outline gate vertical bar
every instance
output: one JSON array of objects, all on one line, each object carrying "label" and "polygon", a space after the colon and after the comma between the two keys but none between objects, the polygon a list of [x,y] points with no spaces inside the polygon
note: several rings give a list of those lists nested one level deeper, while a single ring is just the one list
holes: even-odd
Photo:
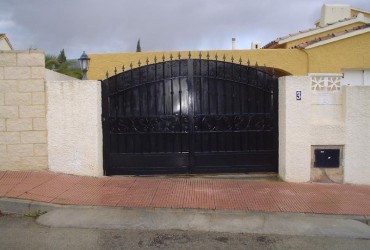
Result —
[{"label": "gate vertical bar", "polygon": [[[172,53],[171,52],[170,59],[170,72],[171,90],[170,88],[171,94],[171,116],[174,116],[174,96],[173,79],[173,63],[172,59],[173,59]],[[172,134],[172,152],[175,152],[175,134]]]},{"label": "gate vertical bar", "polygon": [[[146,87],[146,100],[147,108],[148,126],[147,136],[148,140],[148,146],[147,148],[149,153],[151,153],[151,133],[150,135],[151,130],[151,126],[149,126],[151,117],[152,115],[150,111],[150,97],[151,97],[150,93],[151,93],[150,89],[150,85],[147,84]],[[147,57],[146,62],[146,81],[149,81],[150,77],[149,79],[149,60]]]},{"label": "gate vertical bar", "polygon": [[110,174],[107,171],[110,165],[110,156],[109,158],[110,150],[110,134],[109,113],[109,85],[108,80],[105,80],[101,82],[102,94],[102,117],[103,139],[103,167],[104,175]]},{"label": "gate vertical bar", "polygon": [[194,108],[195,108],[194,104],[195,92],[194,94],[193,79],[194,75],[193,68],[193,60],[189,59],[188,60],[188,74],[187,78],[188,88],[188,100],[189,106],[188,110],[189,114],[189,162],[189,171],[192,172],[192,169],[194,165],[194,157],[195,145],[194,140],[195,136],[194,121]]},{"label": "gate vertical bar", "polygon": [[[210,76],[209,59],[209,53],[207,53],[207,87],[208,93],[207,91],[208,97],[208,116],[211,115],[211,99],[210,82]],[[207,133],[208,143],[208,152],[211,151],[212,146],[211,141],[212,137],[211,133]]]},{"label": "gate vertical bar", "polygon": [[[232,88],[232,102],[231,109],[232,107],[231,114],[232,112],[232,117],[234,117],[235,111],[235,87],[234,70],[234,59],[232,55],[231,60],[231,70]],[[233,123],[232,121],[231,143],[232,141],[232,151],[235,151],[235,141],[234,139],[235,135],[234,128],[235,130],[234,121]]]},{"label": "gate vertical bar", "polygon": [[[222,71],[223,95],[224,106],[223,115],[226,116],[227,114],[227,98],[226,83],[225,78],[226,80],[226,67],[225,69],[226,60],[225,53],[223,56],[222,67]],[[225,143],[224,144],[224,151],[226,152],[228,147],[227,146],[227,140],[228,136],[227,132],[223,131],[222,134]]]},{"label": "gate vertical bar", "polygon": [[[240,117],[242,117],[243,113],[242,95],[242,88],[243,88],[240,84],[239,87],[239,111]],[[240,56],[239,63],[239,82],[242,82],[242,60]],[[239,134],[240,142],[240,151],[243,151],[243,139],[244,135],[241,131]],[[239,118],[241,119],[243,118]]]},{"label": "gate vertical bar", "polygon": [[182,154],[183,150],[183,122],[182,105],[182,95],[181,80],[180,75],[181,77],[181,55],[179,51],[178,70],[179,82],[178,80],[179,88],[179,108],[180,126],[180,151]]},{"label": "gate vertical bar", "polygon": [[[115,122],[118,123],[119,107],[119,100],[120,96],[118,95],[116,95],[115,98]],[[117,150],[116,148],[117,153],[119,153],[121,152],[120,141],[120,135],[115,135],[116,144]],[[114,72],[114,74],[115,92],[118,93],[118,89],[117,74],[117,70],[115,67]]]},{"label": "gate vertical bar", "polygon": [[[144,109],[143,92],[144,87],[142,85],[142,78],[141,71],[142,73],[141,66],[141,62],[139,58],[138,65],[138,69],[139,85],[138,89],[139,93],[139,114],[141,118],[143,117],[143,113],[145,108]],[[140,139],[145,136],[143,135],[139,135],[135,136],[135,141],[137,137],[138,139],[139,137],[140,145],[140,149],[141,153],[144,153],[144,145],[143,140]]]},{"label": "gate vertical bar", "polygon": [[273,75],[272,77],[273,103],[273,123],[274,121],[273,132],[273,144],[274,144],[273,148],[275,157],[274,158],[274,162],[272,163],[275,167],[276,171],[278,169],[279,157],[279,135],[278,137],[279,131],[279,116],[278,101],[279,91],[278,82],[278,78]]},{"label": "gate vertical bar", "polygon": [[[199,56],[199,77],[200,75],[199,84],[199,90],[200,88],[199,95],[199,111],[200,115],[198,116],[198,120],[200,117],[200,129],[198,128],[199,132],[200,131],[203,131],[203,124],[202,120],[203,114],[203,87],[202,81],[203,83],[202,66],[202,55],[200,51]],[[203,152],[203,133],[201,132],[200,135],[200,151]]]},{"label": "gate vertical bar", "polygon": [[[163,116],[164,116],[168,115],[166,113],[166,100],[165,83],[165,64],[166,64],[164,55],[163,54],[162,61],[163,61],[162,64],[163,64],[162,71],[163,91]],[[167,141],[165,140],[163,140],[163,144],[164,148],[163,147],[164,152],[167,152]]]},{"label": "gate vertical bar", "polygon": [[[250,109],[250,100],[249,102],[250,94],[249,92],[250,88],[250,63],[248,58],[247,65],[247,84],[245,89],[246,91],[246,96],[247,106],[246,113],[247,111],[249,122],[251,118]],[[246,134],[245,139],[247,143],[246,148],[247,151],[250,151],[250,145],[249,141],[251,137],[248,130],[247,130],[245,134]],[[249,125],[247,128],[249,129]]]},{"label": "gate vertical bar", "polygon": [[[215,60],[215,76],[216,94],[216,98],[217,102],[216,107],[216,114],[219,115],[220,112],[222,114],[222,109],[221,112],[219,111],[219,107],[218,98],[222,95],[218,93],[218,88],[220,84],[220,88],[222,87],[220,83],[219,85],[218,67],[217,63],[218,63],[217,59],[217,55],[216,53]],[[220,139],[225,138],[223,134],[224,133],[218,133],[217,131],[216,135],[217,145],[217,151],[220,151],[220,147],[219,143]],[[224,104],[225,106],[225,102],[224,100]]]}]

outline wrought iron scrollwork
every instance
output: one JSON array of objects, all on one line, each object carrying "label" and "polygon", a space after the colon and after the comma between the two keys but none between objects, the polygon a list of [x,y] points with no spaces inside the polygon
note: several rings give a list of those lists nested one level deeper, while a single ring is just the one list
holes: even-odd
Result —
[{"label": "wrought iron scrollwork", "polygon": [[273,121],[271,115],[261,114],[250,114],[248,115],[200,115],[194,117],[194,127],[196,132],[207,131],[209,132],[214,131],[220,132],[225,131],[245,131],[256,130],[267,131],[273,129]]},{"label": "wrought iron scrollwork", "polygon": [[185,132],[185,133],[189,131],[189,118],[186,116],[163,116],[161,117],[130,117],[110,118],[110,124],[111,132],[116,133],[154,133],[159,132],[163,133],[181,132]]}]

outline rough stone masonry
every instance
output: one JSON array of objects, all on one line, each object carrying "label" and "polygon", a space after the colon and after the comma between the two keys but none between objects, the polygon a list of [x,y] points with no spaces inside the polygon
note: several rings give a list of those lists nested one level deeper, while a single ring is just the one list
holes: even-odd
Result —
[{"label": "rough stone masonry", "polygon": [[30,50],[31,51],[0,51],[0,170],[43,170],[48,168],[47,147],[46,111],[45,92],[45,61],[43,52]]}]

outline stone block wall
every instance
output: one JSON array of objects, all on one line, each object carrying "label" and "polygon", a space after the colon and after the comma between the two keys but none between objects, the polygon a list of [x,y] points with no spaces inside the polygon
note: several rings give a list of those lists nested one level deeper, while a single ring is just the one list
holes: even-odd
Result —
[{"label": "stone block wall", "polygon": [[42,170],[48,168],[47,136],[46,119],[45,76],[45,60],[44,53],[40,51],[0,51],[0,170]]}]

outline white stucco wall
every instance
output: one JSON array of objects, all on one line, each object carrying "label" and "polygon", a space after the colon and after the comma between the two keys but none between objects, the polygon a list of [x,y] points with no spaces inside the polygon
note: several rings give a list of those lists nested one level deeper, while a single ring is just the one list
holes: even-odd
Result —
[{"label": "white stucco wall", "polygon": [[322,7],[321,11],[320,26],[323,26],[328,24],[337,22],[346,18],[350,18],[351,14],[351,6],[346,4],[324,4]]},{"label": "white stucco wall", "polygon": [[51,81],[46,83],[47,89],[47,115],[48,137],[49,169],[52,171],[79,175],[98,176],[103,176],[102,145],[101,105],[101,86],[99,81]]},{"label": "white stucco wall", "polygon": [[362,184],[366,184],[370,185],[370,86],[344,86],[345,106],[345,129],[346,133],[345,140],[346,140],[344,156],[344,181],[347,183]]},{"label": "white stucco wall", "polygon": [[[310,77],[283,77],[279,79],[279,175],[283,180],[293,182],[306,182],[310,180],[310,164],[311,160],[310,149],[310,118],[311,102]],[[296,91],[301,91],[302,95],[302,100],[296,100]]]},{"label": "white stucco wall", "polygon": [[[335,90],[323,88],[315,89],[316,83],[309,77],[284,77],[279,79],[279,175],[284,181],[299,182],[306,182],[311,180],[313,159],[311,158],[312,148],[342,148],[343,160],[340,165],[343,169],[343,182],[354,184],[370,184],[370,86],[346,86],[338,83],[339,88]],[[302,100],[298,101],[295,96],[298,89],[302,94]]]}]

